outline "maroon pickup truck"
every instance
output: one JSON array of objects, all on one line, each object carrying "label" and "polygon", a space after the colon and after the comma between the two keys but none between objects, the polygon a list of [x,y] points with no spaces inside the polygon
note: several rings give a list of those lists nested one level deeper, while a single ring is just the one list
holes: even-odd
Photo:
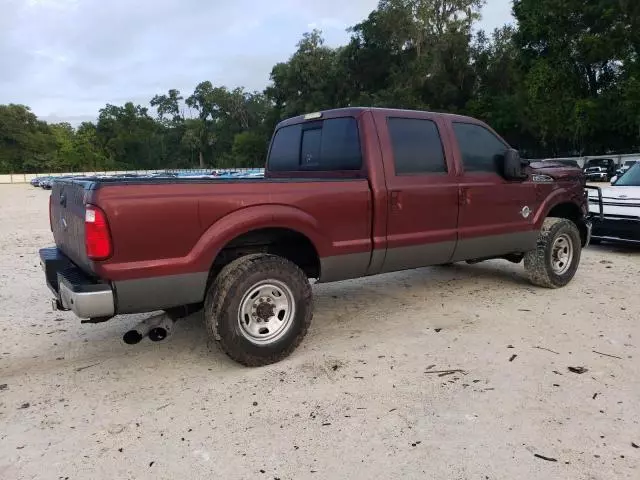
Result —
[{"label": "maroon pickup truck", "polygon": [[242,364],[254,366],[275,362],[291,353],[307,332],[313,314],[311,280],[330,282],[420,267],[501,258],[523,264],[532,283],[553,289],[568,284],[577,270],[582,248],[590,241],[590,226],[584,177],[580,169],[551,164],[528,163],[487,125],[468,117],[393,109],[347,108],[300,116],[281,122],[273,133],[264,179],[90,178],[56,181],[50,199],[50,220],[56,246],[39,251],[56,309],[71,310],[86,321],[99,322],[117,315],[164,310],[174,315],[203,307],[209,333],[231,357]]}]

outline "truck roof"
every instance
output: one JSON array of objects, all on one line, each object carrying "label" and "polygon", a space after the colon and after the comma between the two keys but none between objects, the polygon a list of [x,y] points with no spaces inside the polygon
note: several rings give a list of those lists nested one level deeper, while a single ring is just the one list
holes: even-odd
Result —
[{"label": "truck roof", "polygon": [[438,116],[450,118],[452,120],[462,120],[471,123],[483,123],[478,120],[471,117],[446,113],[414,110],[408,109],[380,108],[376,107],[346,107],[342,108],[332,109],[301,115],[284,120],[277,124],[276,129],[286,126],[314,120],[350,116],[356,117],[363,113],[370,111],[374,111],[398,115],[409,113],[414,114],[422,114],[430,116]]}]

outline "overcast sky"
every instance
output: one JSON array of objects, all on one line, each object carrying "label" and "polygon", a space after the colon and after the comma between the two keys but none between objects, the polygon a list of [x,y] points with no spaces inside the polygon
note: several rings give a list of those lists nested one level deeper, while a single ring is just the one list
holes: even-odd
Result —
[{"label": "overcast sky", "polygon": [[[301,34],[314,28],[323,30],[327,43],[333,46],[345,43],[348,37],[345,29],[365,18],[378,5],[376,0],[0,0],[0,104],[19,103],[29,105],[39,117],[52,121],[70,121],[75,124],[82,120],[96,118],[98,110],[107,103],[121,104],[129,100],[146,105],[154,95],[175,87],[187,96],[200,81],[211,80],[215,85],[244,86],[250,90],[261,90],[267,85],[271,66],[290,57]],[[511,0],[489,0],[483,12],[482,28],[490,30],[511,21]]]}]

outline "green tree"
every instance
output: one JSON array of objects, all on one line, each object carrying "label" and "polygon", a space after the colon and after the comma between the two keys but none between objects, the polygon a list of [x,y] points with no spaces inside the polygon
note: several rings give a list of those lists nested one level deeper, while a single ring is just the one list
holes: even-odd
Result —
[{"label": "green tree", "polygon": [[473,93],[473,73],[470,63],[471,48],[470,43],[472,24],[478,19],[483,0],[383,0],[367,19],[352,28],[352,39],[344,54],[348,75],[352,79],[351,94],[358,104],[364,102],[380,106],[443,109],[454,111],[461,111]]},{"label": "green tree", "polygon": [[140,168],[148,169],[153,168],[159,168],[165,164],[158,124],[149,116],[147,108],[129,102],[121,107],[109,105],[100,110],[97,126],[97,137],[111,163],[115,164],[120,168],[127,168],[131,169]]},{"label": "green tree", "polygon": [[97,128],[95,124],[91,122],[84,122],[77,128],[74,140],[74,148],[76,155],[80,162],[79,170],[84,171],[105,171],[114,169],[116,162],[108,158],[100,143],[97,132]]},{"label": "green tree", "polygon": [[319,30],[304,34],[302,40],[298,43],[296,51],[286,63],[280,63],[274,66],[271,73],[272,84],[264,91],[282,118],[294,116],[304,113],[327,109],[343,104],[346,99],[344,92],[344,77],[343,72],[340,68],[340,50],[335,50],[324,45],[324,40]]},{"label": "green tree", "polygon": [[232,166],[239,167],[258,167],[264,165],[269,139],[263,134],[256,131],[246,131],[235,135],[232,150],[232,157],[234,161]]},{"label": "green tree", "polygon": [[14,172],[30,172],[45,171],[50,169],[50,161],[56,147],[54,138],[48,125],[37,118],[29,108],[23,105],[9,104],[11,105],[0,105],[0,171],[9,173]]},{"label": "green tree", "polygon": [[183,116],[181,112],[181,102],[184,98],[180,95],[180,91],[175,89],[170,89],[167,95],[157,95],[152,98],[150,102],[151,106],[156,108],[159,120],[162,122],[168,121],[170,125],[175,125],[180,124],[183,120]]},{"label": "green tree", "polygon": [[637,33],[630,33],[631,27],[637,23],[638,2],[616,1],[548,0],[514,0],[514,13],[520,26],[515,38],[521,51],[521,60],[526,73],[525,92],[527,99],[527,114],[532,119],[534,134],[548,150],[554,153],[599,153],[630,148],[637,138],[634,126],[636,119],[625,117],[634,114],[625,109],[625,98],[629,86],[623,87],[626,80],[633,82],[637,54],[630,53],[637,50]]}]

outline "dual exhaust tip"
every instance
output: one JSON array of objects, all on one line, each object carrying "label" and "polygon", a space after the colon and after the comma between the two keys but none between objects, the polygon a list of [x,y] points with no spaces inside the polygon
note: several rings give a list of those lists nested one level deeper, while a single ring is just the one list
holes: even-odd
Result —
[{"label": "dual exhaust tip", "polygon": [[123,340],[126,344],[131,345],[138,344],[147,336],[152,342],[160,342],[167,338],[171,333],[174,327],[175,321],[171,319],[168,315],[162,313],[162,315],[151,317],[141,322],[135,327],[124,334]]}]

